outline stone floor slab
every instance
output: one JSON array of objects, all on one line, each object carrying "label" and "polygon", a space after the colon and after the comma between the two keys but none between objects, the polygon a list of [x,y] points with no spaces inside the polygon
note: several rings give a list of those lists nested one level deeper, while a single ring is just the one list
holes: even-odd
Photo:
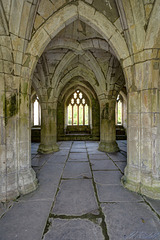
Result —
[{"label": "stone floor slab", "polygon": [[119,152],[115,152],[117,153],[111,153],[107,155],[114,161],[127,161],[126,157],[122,154]]},{"label": "stone floor slab", "polygon": [[110,159],[105,153],[104,155],[98,154],[89,154],[89,159],[92,160],[99,160],[97,161],[102,160],[110,160]]},{"label": "stone floor slab", "polygon": [[106,185],[111,184],[121,184],[120,180],[121,181],[122,174],[118,171],[93,171],[93,174],[95,182],[98,184]]},{"label": "stone floor slab", "polygon": [[54,153],[54,156],[67,156],[69,154],[69,150],[65,149],[66,150],[59,150],[59,151]]},{"label": "stone floor slab", "polygon": [[104,240],[104,236],[103,236],[101,227],[99,225],[92,222],[86,219],[75,219],[69,220],[59,219],[55,219],[52,221],[52,225],[50,228],[49,232],[45,235],[44,240]]},{"label": "stone floor slab", "polygon": [[52,199],[52,202],[56,193],[61,176],[63,171],[64,165],[57,164],[51,165],[46,163],[44,167],[38,172],[38,179],[39,181],[37,190],[31,193],[20,198],[20,200],[24,201],[36,200],[45,200]]},{"label": "stone floor slab", "polygon": [[104,155],[105,157],[106,153],[104,152],[102,152],[97,150],[91,149],[87,149],[89,155],[90,154],[94,155],[92,154],[97,155]]},{"label": "stone floor slab", "polygon": [[53,164],[57,163],[55,164],[61,163],[65,163],[68,157],[68,155],[66,156],[64,155],[60,156],[52,155],[51,157],[50,155],[49,161],[48,159],[47,163]]},{"label": "stone floor slab", "polygon": [[[104,213],[109,237],[110,240],[127,240],[132,239],[139,240],[156,239],[156,240],[160,239],[160,221],[158,218],[150,209],[145,203],[114,203],[110,204],[101,204],[103,213]],[[157,236],[156,235],[158,236],[153,238],[153,236]]]},{"label": "stone floor slab", "polygon": [[100,202],[134,202],[143,201],[143,198],[141,196],[126,189],[123,186],[119,185],[104,185],[96,184],[98,196]]},{"label": "stone floor slab", "polygon": [[106,170],[116,170],[118,169],[115,165],[111,160],[97,160],[99,161],[95,160],[91,160],[92,170],[103,170],[101,171]]},{"label": "stone floor slab", "polygon": [[[36,153],[39,144],[33,144],[32,153],[34,169],[36,168],[39,185],[37,190],[25,196],[22,196],[12,203],[10,208],[3,209],[0,205],[0,215],[2,216],[0,220],[0,240],[41,240],[46,224],[50,213],[63,216],[53,216],[56,218],[51,218],[53,222],[49,232],[45,235],[46,239],[75,240],[83,239],[87,240],[94,239],[99,240],[104,239],[100,228],[99,207],[95,194],[92,180],[86,178],[91,177],[88,160],[88,154],[80,152],[86,145],[90,158],[90,163],[94,163],[93,174],[97,189],[98,197],[100,201],[105,203],[101,204],[103,213],[104,213],[110,240],[125,240],[129,239],[144,240],[152,239],[160,240],[160,228],[158,216],[160,213],[160,201],[156,200],[152,200],[145,198],[146,202],[139,196],[123,188],[120,181],[122,175],[119,170],[112,170],[108,168],[113,167],[111,159],[105,153],[101,153],[97,150],[98,142],[89,142],[79,141],[71,142],[59,142],[58,144],[62,150],[57,153],[53,153],[45,155]],[[117,154],[110,154],[114,162],[122,169],[126,163],[126,152],[122,151]],[[87,213],[91,213],[95,214],[94,221],[90,222],[90,220],[80,216]],[[66,163],[69,156],[65,154],[71,149],[80,149],[75,153],[70,153],[71,159]],[[121,148],[126,149],[126,141],[118,141]],[[75,173],[82,176],[77,176],[77,179],[67,178],[74,177]],[[58,190],[58,194],[55,202],[55,196]],[[90,152],[95,152],[99,154],[90,154]],[[68,180],[63,180],[64,175]],[[83,176],[84,172],[88,174]],[[51,210],[51,206],[55,207]],[[64,154],[59,154],[61,152]]]},{"label": "stone floor slab", "polygon": [[88,161],[87,154],[88,153],[77,153],[79,154],[75,153],[70,153],[69,156],[69,161]]},{"label": "stone floor slab", "polygon": [[63,175],[62,177],[65,178],[91,178],[92,176],[90,169],[89,163],[87,162],[67,162],[67,163],[64,170]]},{"label": "stone floor slab", "polygon": [[0,239],[3,240],[32,240],[30,239],[36,240],[40,240],[42,237],[44,229],[49,213],[52,204],[52,200],[48,201],[31,201],[15,203],[13,207],[8,211],[6,215],[4,215],[0,222]]},{"label": "stone floor slab", "polygon": [[52,212],[57,215],[78,216],[91,212],[97,211],[98,207],[98,206],[95,195],[94,190],[92,183],[92,180],[84,179],[80,179],[76,180],[63,180],[60,186],[60,189],[56,198],[56,201]]},{"label": "stone floor slab", "polygon": [[31,164],[33,167],[42,167],[46,162],[48,160],[43,157],[41,157],[37,155],[38,156],[36,156],[32,159]]},{"label": "stone floor slab", "polygon": [[146,197],[145,198],[146,200],[158,215],[160,216],[160,200],[156,200]]},{"label": "stone floor slab", "polygon": [[86,148],[71,148],[70,153],[86,153],[86,151],[87,153]]},{"label": "stone floor slab", "polygon": [[119,162],[115,162],[118,167],[122,172],[123,174],[124,172],[124,170],[127,164],[126,162],[122,162],[118,161]]},{"label": "stone floor slab", "polygon": [[85,144],[73,144],[72,147],[72,149],[86,149],[86,148]]}]

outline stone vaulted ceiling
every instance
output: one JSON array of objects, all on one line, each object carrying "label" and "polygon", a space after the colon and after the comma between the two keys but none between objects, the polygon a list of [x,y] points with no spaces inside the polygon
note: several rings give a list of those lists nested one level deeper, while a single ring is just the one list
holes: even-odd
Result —
[{"label": "stone vaulted ceiling", "polygon": [[47,88],[51,87],[55,89],[55,96],[58,97],[58,95],[67,82],[71,80],[73,77],[80,76],[91,83],[95,89],[98,95],[116,95],[125,84],[124,78],[120,64],[116,57],[114,52],[109,45],[99,33],[91,27],[79,20],[77,20],[72,23],[66,27],[54,38],[50,42],[39,60],[34,74],[33,81],[33,85],[36,90],[39,89],[39,95],[43,94],[42,92],[42,88]]}]

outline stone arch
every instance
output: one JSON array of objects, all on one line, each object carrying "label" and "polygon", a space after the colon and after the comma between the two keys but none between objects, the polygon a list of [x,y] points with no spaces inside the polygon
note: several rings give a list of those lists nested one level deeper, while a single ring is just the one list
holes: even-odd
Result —
[{"label": "stone arch", "polygon": [[[92,86],[89,82],[87,82],[85,78],[81,76],[75,76],[72,78],[70,78],[63,88],[61,90],[57,99],[58,100],[57,105],[57,113],[61,113],[61,116],[57,117],[58,121],[58,125],[57,126],[59,130],[58,133],[58,140],[86,140],[99,140],[100,130],[100,109],[98,96]],[[84,137],[86,139],[83,139],[83,135],[75,136],[70,135],[72,136],[65,135],[65,133],[71,130],[71,132],[75,130],[72,128],[77,129],[78,131],[79,126],[73,127],[73,128],[69,126],[67,124],[67,102],[68,100],[74,92],[74,91],[78,89],[85,95],[89,102],[89,126],[87,127],[88,131],[90,128],[90,134]],[[87,128],[83,125],[79,130],[83,132],[85,128],[86,129]],[[98,117],[98,121],[96,120]]]},{"label": "stone arch", "polygon": [[[23,69],[22,73],[24,77],[30,78],[33,72],[38,59],[41,55],[48,44],[56,35],[58,33],[67,25],[74,21],[78,18],[92,27],[106,39],[115,51],[116,55],[119,60],[123,60],[129,57],[129,52],[126,43],[124,39],[116,27],[102,14],[98,12],[92,7],[88,5],[81,1],[80,0],[78,6],[71,4],[66,6],[51,16],[36,32],[30,42],[26,51],[24,60]],[[88,16],[88,11],[90,13]],[[29,67],[29,72],[27,71]]]},{"label": "stone arch", "polygon": [[[89,52],[85,52],[83,56],[84,56],[84,59],[86,59],[90,68],[94,73],[96,77],[98,84],[101,85],[102,88],[105,89],[105,78],[103,73],[98,63],[92,54],[88,51]],[[74,52],[68,52],[62,59],[57,67],[55,72],[52,78],[53,89],[55,87],[56,89],[59,84],[60,78],[60,74],[64,68],[68,66],[68,65],[77,55],[76,56]],[[53,81],[54,79],[54,83],[53,85]]]},{"label": "stone arch", "polygon": [[105,40],[101,39],[90,39],[84,40],[80,42],[77,41],[72,39],[67,39],[69,38],[61,39],[59,38],[57,39],[47,46],[46,51],[48,51],[54,49],[63,48],[72,50],[79,53],[79,54],[83,54],[84,52],[84,50],[95,49],[99,49],[107,51],[114,55],[116,58],[116,56],[113,50]]},{"label": "stone arch", "polygon": [[[88,86],[84,83],[86,82],[88,82],[84,80],[86,79],[80,76],[76,76],[78,77],[74,77],[67,82],[65,86],[66,87],[62,89],[61,92],[58,97],[59,98],[61,94],[61,98],[64,98],[64,95],[68,92],[72,92],[69,90],[75,86],[79,87],[80,89],[80,90],[84,91],[88,98],[90,99],[89,95],[88,95],[87,91],[90,92],[91,92],[91,93],[95,99],[96,97],[96,93],[92,91],[91,90],[90,86]],[[84,87],[87,90],[83,90]],[[82,81],[79,80],[83,79],[82,80]],[[67,99],[66,100],[67,102]]]},{"label": "stone arch", "polygon": [[32,81],[32,85],[40,100],[41,102],[42,90],[41,85],[38,79],[34,76],[33,75]]},{"label": "stone arch", "polygon": [[145,11],[143,1],[135,0],[136,1],[128,0],[116,0],[116,4],[119,12],[122,25],[122,26],[124,30],[124,34],[126,38],[126,41],[131,55],[132,54],[143,50],[144,46],[145,36],[145,26],[146,22],[145,15]]},{"label": "stone arch", "polygon": [[98,96],[99,96],[103,93],[104,89],[100,86],[97,85],[97,83],[96,78],[94,74],[90,69],[85,66],[81,64],[80,64],[75,68],[73,69],[61,79],[62,84],[60,88],[58,89],[57,94],[59,94],[62,89],[66,84],[69,80],[75,77],[80,76],[87,80],[91,84],[92,82],[92,85],[97,95]]},{"label": "stone arch", "polygon": [[9,35],[9,31],[7,22],[6,17],[3,6],[2,1],[0,3],[0,16],[1,14],[0,23],[0,35]]},{"label": "stone arch", "polygon": [[157,0],[154,5],[149,22],[146,35],[145,43],[145,47],[146,49],[151,48],[160,48],[160,24],[158,24],[160,21],[160,2]]}]

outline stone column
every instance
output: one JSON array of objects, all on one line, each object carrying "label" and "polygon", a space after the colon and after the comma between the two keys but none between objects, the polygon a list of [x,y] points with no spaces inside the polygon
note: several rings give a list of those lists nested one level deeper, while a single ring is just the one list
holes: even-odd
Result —
[{"label": "stone column", "polygon": [[[0,74],[0,83],[1,87],[0,96],[1,100],[0,109],[0,201],[8,201],[17,197],[21,194],[25,194],[30,192],[36,189],[37,182],[35,173],[31,167],[30,139],[30,124],[29,103],[30,105],[29,96],[29,79],[22,79],[19,74],[19,64],[17,65],[12,63],[12,49],[8,48],[11,46],[9,37],[6,37],[5,41],[8,51],[6,51],[8,57],[8,61],[9,62],[5,61],[5,69],[1,68],[4,72]],[[3,58],[0,64],[4,65]],[[14,68],[14,76],[13,73],[13,66]]]},{"label": "stone column", "polygon": [[38,152],[45,153],[49,153],[59,151],[59,148],[57,144],[57,111],[54,103],[44,102],[42,100],[41,107],[41,143],[39,146]]},{"label": "stone column", "polygon": [[127,166],[125,170],[125,174],[122,180],[125,187],[129,189],[140,193],[152,198],[160,199],[160,132],[160,103],[159,80],[159,61],[154,60],[150,60],[142,63],[137,64],[134,68],[134,80],[132,85],[129,90],[128,97],[128,143]]},{"label": "stone column", "polygon": [[18,111],[17,126],[17,134],[18,140],[17,138],[18,143],[17,150],[18,154],[17,159],[18,157],[18,165],[17,163],[18,171],[18,189],[21,194],[26,194],[36,189],[37,185],[37,181],[35,172],[34,171],[31,167],[31,126],[30,105],[30,89],[29,80],[24,78],[21,78],[20,83],[21,89],[20,87],[19,97],[19,101],[18,105],[19,107]]},{"label": "stone column", "polygon": [[110,100],[101,100],[100,105],[100,119],[101,117],[100,124],[100,138],[99,149],[100,151],[109,152],[114,152],[119,151],[118,145],[117,145],[116,140],[116,136],[115,117],[115,109],[116,99],[112,99]]}]

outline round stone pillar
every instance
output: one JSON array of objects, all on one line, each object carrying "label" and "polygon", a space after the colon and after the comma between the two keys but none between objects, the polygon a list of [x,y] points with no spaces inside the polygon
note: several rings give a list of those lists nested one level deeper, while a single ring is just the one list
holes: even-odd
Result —
[{"label": "round stone pillar", "polygon": [[116,142],[116,136],[115,117],[115,108],[116,100],[114,99],[110,99],[112,100],[104,100],[100,102],[100,110],[101,114],[100,115],[101,119],[100,126],[100,138],[99,149],[100,151],[109,152],[114,152],[119,151],[118,145]]},{"label": "round stone pillar", "polygon": [[38,152],[45,153],[49,153],[59,151],[59,148],[57,144],[57,124],[56,117],[57,119],[56,109],[53,103],[49,103],[43,102],[41,105],[41,143],[39,146]]}]

